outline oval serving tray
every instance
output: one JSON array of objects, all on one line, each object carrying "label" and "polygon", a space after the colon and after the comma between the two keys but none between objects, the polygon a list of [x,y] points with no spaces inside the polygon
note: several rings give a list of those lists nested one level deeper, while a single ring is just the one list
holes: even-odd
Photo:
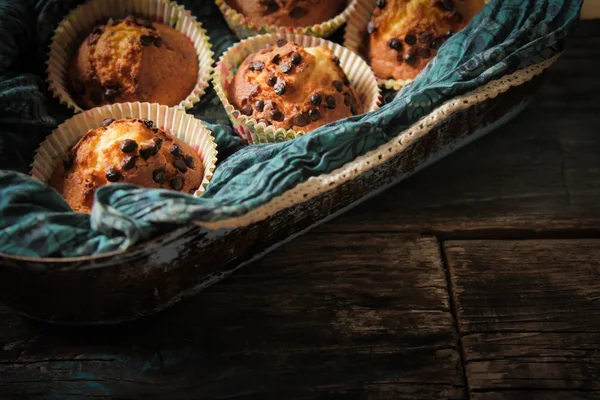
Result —
[{"label": "oval serving tray", "polygon": [[557,57],[543,63],[521,70],[447,102],[384,145],[329,174],[310,179],[267,204],[243,216],[206,225],[185,227],[124,252],[116,252],[93,257],[53,259],[19,257],[0,253],[0,301],[18,312],[35,319],[66,325],[92,325],[120,323],[156,313],[220,280],[236,269],[250,262],[317,225],[342,213],[505,123],[520,112],[530,100],[541,84],[543,73]]}]

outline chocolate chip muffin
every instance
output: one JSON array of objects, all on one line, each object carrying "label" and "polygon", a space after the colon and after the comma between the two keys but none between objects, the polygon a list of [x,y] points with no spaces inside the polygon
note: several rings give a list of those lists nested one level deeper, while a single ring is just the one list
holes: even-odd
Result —
[{"label": "chocolate chip muffin", "polygon": [[185,193],[193,193],[201,184],[204,174],[202,162],[198,154],[191,146],[161,129],[154,127],[153,121],[142,119],[125,119],[119,120],[105,119],[101,127],[88,131],[71,150],[55,170],[50,180],[50,185],[56,189],[76,212],[90,213],[92,207],[95,189],[110,183],[128,183],[148,188],[158,188],[169,189]]},{"label": "chocolate chip muffin", "polygon": [[369,48],[368,57],[374,73],[380,78],[403,80],[415,78],[418,74],[437,53],[438,48],[450,37],[465,26],[484,6],[486,0],[377,0],[375,10],[367,28],[369,36]]},{"label": "chocolate chip muffin", "polygon": [[280,39],[275,46],[270,46],[246,58],[239,68],[229,88],[228,96],[230,101],[242,114],[274,127],[308,132],[333,121],[363,113],[363,105],[355,89],[353,88],[339,64],[339,60],[326,46],[307,48]]},{"label": "chocolate chip muffin", "polygon": [[226,0],[227,4],[232,8],[246,17],[260,24],[280,26],[299,27],[309,26],[321,23],[335,17],[343,11],[347,5],[347,0]]},{"label": "chocolate chip muffin", "polygon": [[176,105],[186,98],[194,89],[198,74],[198,61],[194,46],[188,38],[171,27],[140,17],[129,16],[121,20],[108,19],[107,24],[96,26],[79,47],[70,62],[67,74],[69,89],[76,102],[83,108],[91,108],[107,104],[134,101],[149,102],[172,106]]}]

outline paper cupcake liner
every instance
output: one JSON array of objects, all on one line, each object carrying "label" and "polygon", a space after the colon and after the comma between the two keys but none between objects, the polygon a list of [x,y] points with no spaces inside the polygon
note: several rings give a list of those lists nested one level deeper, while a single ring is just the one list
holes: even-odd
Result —
[{"label": "paper cupcake liner", "polygon": [[[344,37],[344,46],[361,56],[363,59],[368,60],[368,54],[367,47],[368,39],[367,26],[370,21],[376,6],[377,0],[357,0],[355,6],[348,17],[346,29]],[[403,88],[404,86],[413,81],[413,79],[400,80],[390,79],[382,79],[376,77],[379,86],[389,89],[397,91]],[[491,0],[485,0],[486,5]]]},{"label": "paper cupcake liner", "polygon": [[229,6],[225,0],[216,0],[215,2],[225,19],[228,25],[235,33],[238,38],[243,39],[256,35],[267,34],[277,34],[281,35],[290,34],[296,34],[320,37],[327,37],[331,35],[345,23],[355,6],[356,0],[349,0],[347,7],[339,14],[335,17],[331,19],[315,25],[302,27],[288,27],[264,24],[260,24],[246,17]]},{"label": "paper cupcake liner", "polygon": [[58,164],[75,144],[91,129],[100,127],[102,122],[106,118],[122,119],[127,118],[145,118],[153,121],[155,126],[166,131],[187,143],[198,152],[204,166],[204,176],[201,184],[194,194],[195,197],[201,195],[210,181],[214,172],[217,160],[217,147],[211,132],[201,121],[188,114],[183,110],[157,104],[133,102],[113,104],[95,108],[80,113],[69,119],[59,126],[44,140],[36,151],[30,174],[35,178],[43,182],[48,182]]},{"label": "paper cupcake liner", "polygon": [[274,127],[266,124],[244,115],[231,104],[228,98],[228,89],[240,64],[251,54],[255,53],[262,49],[268,44],[274,44],[280,37],[305,47],[327,46],[340,60],[340,65],[346,74],[352,85],[357,91],[364,104],[365,114],[378,109],[381,101],[381,95],[375,76],[365,61],[356,54],[337,44],[318,37],[292,34],[281,35],[269,34],[254,37],[241,41],[226,51],[219,60],[213,74],[213,84],[216,92],[224,106],[235,130],[240,137],[250,144],[277,142],[289,140],[302,136],[307,133],[301,130],[297,131]]},{"label": "paper cupcake liner", "polygon": [[192,41],[198,57],[199,70],[196,84],[192,92],[175,107],[186,109],[192,108],[201,98],[209,84],[213,62],[213,54],[208,36],[202,26],[190,12],[173,1],[163,0],[90,0],[77,7],[62,20],[55,31],[50,47],[47,64],[48,81],[50,89],[54,95],[62,103],[77,112],[84,111],[75,101],[69,92],[67,82],[67,71],[70,59],[81,39],[89,34],[95,26],[108,18],[122,18],[132,14],[145,16],[154,21],[168,25],[186,36]]}]

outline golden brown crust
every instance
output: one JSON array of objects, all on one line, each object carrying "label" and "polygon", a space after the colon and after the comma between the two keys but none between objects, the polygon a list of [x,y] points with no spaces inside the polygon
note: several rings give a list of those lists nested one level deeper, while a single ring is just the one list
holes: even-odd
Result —
[{"label": "golden brown crust", "polygon": [[97,26],[80,46],[70,62],[67,74],[71,93],[82,108],[91,108],[105,104],[134,101],[151,102],[172,106],[176,105],[191,93],[197,81],[198,69],[198,59],[193,45],[187,37],[168,26],[141,18],[129,17],[123,20],[114,21],[110,20],[107,24]]},{"label": "golden brown crust", "polygon": [[246,58],[237,71],[229,89],[229,98],[233,105],[244,114],[276,128],[300,130],[307,132],[333,121],[363,113],[363,107],[359,96],[348,80],[337,59],[327,47],[304,48],[296,44],[280,40],[278,43]]},{"label": "golden brown crust", "polygon": [[368,28],[370,34],[369,41],[369,58],[373,71],[380,79],[413,79],[437,53],[437,49],[454,33],[463,28],[484,6],[486,0],[378,0],[373,16]]},{"label": "golden brown crust", "polygon": [[333,18],[342,12],[347,4],[347,0],[226,0],[228,5],[243,15],[258,23],[263,24],[279,26],[302,27],[318,24]]},{"label": "golden brown crust", "polygon": [[76,212],[91,212],[95,190],[101,186],[112,183],[128,183],[148,188],[159,188],[176,190],[186,193],[193,193],[200,185],[203,179],[203,164],[197,152],[191,146],[161,129],[154,128],[152,121],[137,119],[112,120],[108,119],[103,122],[104,127],[89,130],[70,151],[62,163],[57,166],[50,180],[50,185],[56,189]]}]

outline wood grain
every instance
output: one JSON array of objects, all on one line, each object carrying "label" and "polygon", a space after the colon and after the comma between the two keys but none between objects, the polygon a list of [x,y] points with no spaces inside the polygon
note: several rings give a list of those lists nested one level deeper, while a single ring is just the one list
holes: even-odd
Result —
[{"label": "wood grain", "polygon": [[182,305],[153,318],[116,328],[74,329],[44,326],[0,311],[0,326],[10,325],[10,329],[0,329],[0,398],[43,398],[41,393],[49,393],[56,398],[90,395],[102,398],[205,399],[314,399],[318,398],[397,399],[464,398],[463,375],[438,242],[434,238],[389,234],[370,235],[352,234],[316,234],[300,238]]},{"label": "wood grain", "polygon": [[541,398],[553,399],[600,398],[600,319],[595,317],[600,307],[600,240],[588,239],[567,240],[488,241],[484,240],[446,242],[444,246],[450,274],[466,366],[467,381],[474,398],[485,399]]},{"label": "wood grain", "polygon": [[600,142],[597,137],[600,124],[600,81],[597,77],[600,66],[600,24],[595,21],[582,21],[564,54],[546,75],[546,82],[531,105],[515,120],[384,193],[370,202],[318,229],[329,232],[346,231],[404,231],[437,234],[445,238],[553,237],[600,236],[600,187],[596,184],[600,179]]}]

